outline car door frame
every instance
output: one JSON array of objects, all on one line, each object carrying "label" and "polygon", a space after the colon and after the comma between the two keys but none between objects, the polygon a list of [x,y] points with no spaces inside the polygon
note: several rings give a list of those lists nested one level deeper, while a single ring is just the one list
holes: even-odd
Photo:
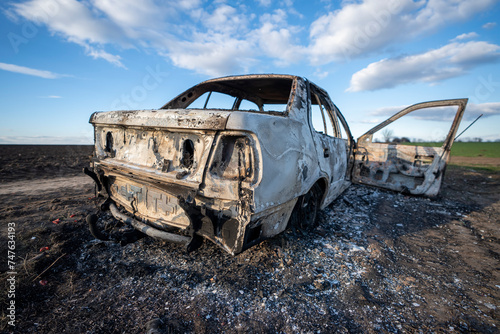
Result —
[{"label": "car door frame", "polygon": [[[352,171],[352,182],[369,185],[415,195],[421,195],[434,198],[439,192],[445,170],[450,158],[450,153],[458,127],[462,119],[468,99],[451,99],[425,102],[412,105],[402,110],[370,130],[358,138],[354,155],[354,165]],[[457,111],[448,133],[441,147],[431,147],[402,145],[395,143],[372,143],[373,135],[396,120],[417,110],[436,107],[445,107],[447,106],[458,106]]]},{"label": "car door frame", "polygon": [[[315,145],[320,169],[326,182],[327,187],[322,205],[323,208],[336,198],[351,184],[350,179],[350,164],[354,142],[343,116],[338,117],[340,113],[331,101],[326,91],[309,82],[308,97],[309,106],[308,111],[309,125]],[[326,123],[331,121],[334,134],[322,133],[315,130],[312,121],[312,102],[313,94],[319,98],[325,132],[328,132]],[[348,138],[341,138],[341,133],[340,126],[343,126]]]}]

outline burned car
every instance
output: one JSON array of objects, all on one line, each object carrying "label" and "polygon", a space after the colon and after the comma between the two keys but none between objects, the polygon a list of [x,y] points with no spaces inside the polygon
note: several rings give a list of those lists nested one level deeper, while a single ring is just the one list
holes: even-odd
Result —
[{"label": "burned car", "polygon": [[[406,108],[355,141],[343,116],[325,91],[305,78],[289,75],[246,75],[218,78],[203,82],[185,91],[157,110],[95,112],[90,119],[95,131],[95,149],[91,167],[84,171],[95,180],[99,195],[107,200],[100,207],[111,212],[115,218],[143,233],[157,238],[186,244],[188,251],[196,249],[206,237],[233,255],[281,232],[293,222],[299,229],[314,226],[318,210],[325,208],[352,183],[362,183],[417,195],[434,196],[438,194],[453,140],[467,103],[466,99],[446,100],[422,103]],[[373,134],[397,119],[415,110],[436,106],[457,106],[457,113],[442,147],[425,147],[373,142]],[[106,239],[110,237],[98,229],[96,214],[86,218],[95,237]]]}]

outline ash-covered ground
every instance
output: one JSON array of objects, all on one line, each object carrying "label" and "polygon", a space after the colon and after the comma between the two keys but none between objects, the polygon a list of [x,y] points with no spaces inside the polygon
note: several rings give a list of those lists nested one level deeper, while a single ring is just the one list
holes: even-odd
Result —
[{"label": "ash-covered ground", "polygon": [[[231,256],[208,241],[194,253],[186,254],[183,247],[148,238],[124,246],[95,240],[88,231],[84,216],[95,211],[93,183],[89,178],[78,175],[78,170],[87,163],[92,148],[51,147],[15,152],[9,145],[0,149],[0,164],[11,166],[12,170],[0,170],[3,179],[0,185],[1,242],[3,291],[7,291],[7,223],[16,223],[16,327],[8,326],[7,293],[1,293],[2,315],[1,331],[24,333],[146,333],[292,333],[340,333],[471,332],[496,333],[500,324],[500,174],[454,167],[448,169],[440,197],[436,201],[362,186],[352,186],[320,215],[320,227],[311,232],[289,230],[236,256]],[[33,165],[32,172],[24,166],[25,161],[39,161],[42,166]],[[36,159],[39,154],[53,154],[56,160]],[[113,224],[112,217],[102,214],[100,222]],[[21,173],[16,174],[15,165],[21,166]],[[75,155],[67,159],[68,150]]]}]

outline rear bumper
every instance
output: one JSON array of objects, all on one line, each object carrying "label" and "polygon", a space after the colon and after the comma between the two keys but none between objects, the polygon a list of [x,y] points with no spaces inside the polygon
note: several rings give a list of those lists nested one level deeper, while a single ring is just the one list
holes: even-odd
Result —
[{"label": "rear bumper", "polygon": [[109,207],[112,214],[115,218],[133,227],[137,230],[143,233],[152,237],[176,243],[187,244],[189,243],[191,238],[184,236],[180,235],[159,230],[154,228],[131,217],[123,213],[121,213],[114,203],[111,203]]},{"label": "rear bumper", "polygon": [[[250,204],[242,200],[236,201],[208,198],[200,195],[197,189],[162,183],[159,185],[145,179],[139,179],[131,175],[115,175],[96,168],[95,170],[85,169],[85,174],[89,175],[96,183],[101,195],[107,198],[106,205],[101,208],[110,211],[115,218],[143,233],[152,237],[172,242],[184,244],[188,251],[192,251],[201,245],[203,238],[209,239],[229,253],[234,255],[262,241],[280,233],[286,228],[289,218],[296,200],[285,203],[256,214],[252,210]],[[180,233],[170,233],[175,229]],[[125,209],[120,211],[119,207]]]},{"label": "rear bumper", "polygon": [[[245,236],[246,230],[251,218],[251,213],[246,211],[237,201],[225,201],[203,197],[199,195],[197,189],[176,185],[170,186],[164,182],[160,185],[128,175],[116,175],[98,168],[92,170],[85,167],[84,172],[94,180],[101,196],[107,198],[106,205],[101,206],[103,210],[109,210],[115,218],[143,233],[152,237],[172,242],[185,244],[188,251],[196,249],[204,238],[209,239],[233,255],[239,253],[248,247]],[[176,229],[180,234],[169,232]],[[120,211],[119,207],[125,210]]]}]

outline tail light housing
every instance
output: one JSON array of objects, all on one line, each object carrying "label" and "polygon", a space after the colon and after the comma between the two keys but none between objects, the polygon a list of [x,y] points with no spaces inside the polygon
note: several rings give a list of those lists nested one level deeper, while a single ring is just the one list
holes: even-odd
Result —
[{"label": "tail light housing", "polygon": [[254,174],[254,152],[250,137],[230,135],[228,136],[223,136],[219,141],[210,167],[209,172],[213,177],[230,180],[251,181]]},{"label": "tail light housing", "polygon": [[215,142],[216,145],[209,163],[204,188],[204,194],[207,196],[212,196],[225,199],[238,199],[243,188],[250,189],[258,182],[260,170],[257,152],[257,143],[255,138],[251,134],[230,132],[219,135]]}]

